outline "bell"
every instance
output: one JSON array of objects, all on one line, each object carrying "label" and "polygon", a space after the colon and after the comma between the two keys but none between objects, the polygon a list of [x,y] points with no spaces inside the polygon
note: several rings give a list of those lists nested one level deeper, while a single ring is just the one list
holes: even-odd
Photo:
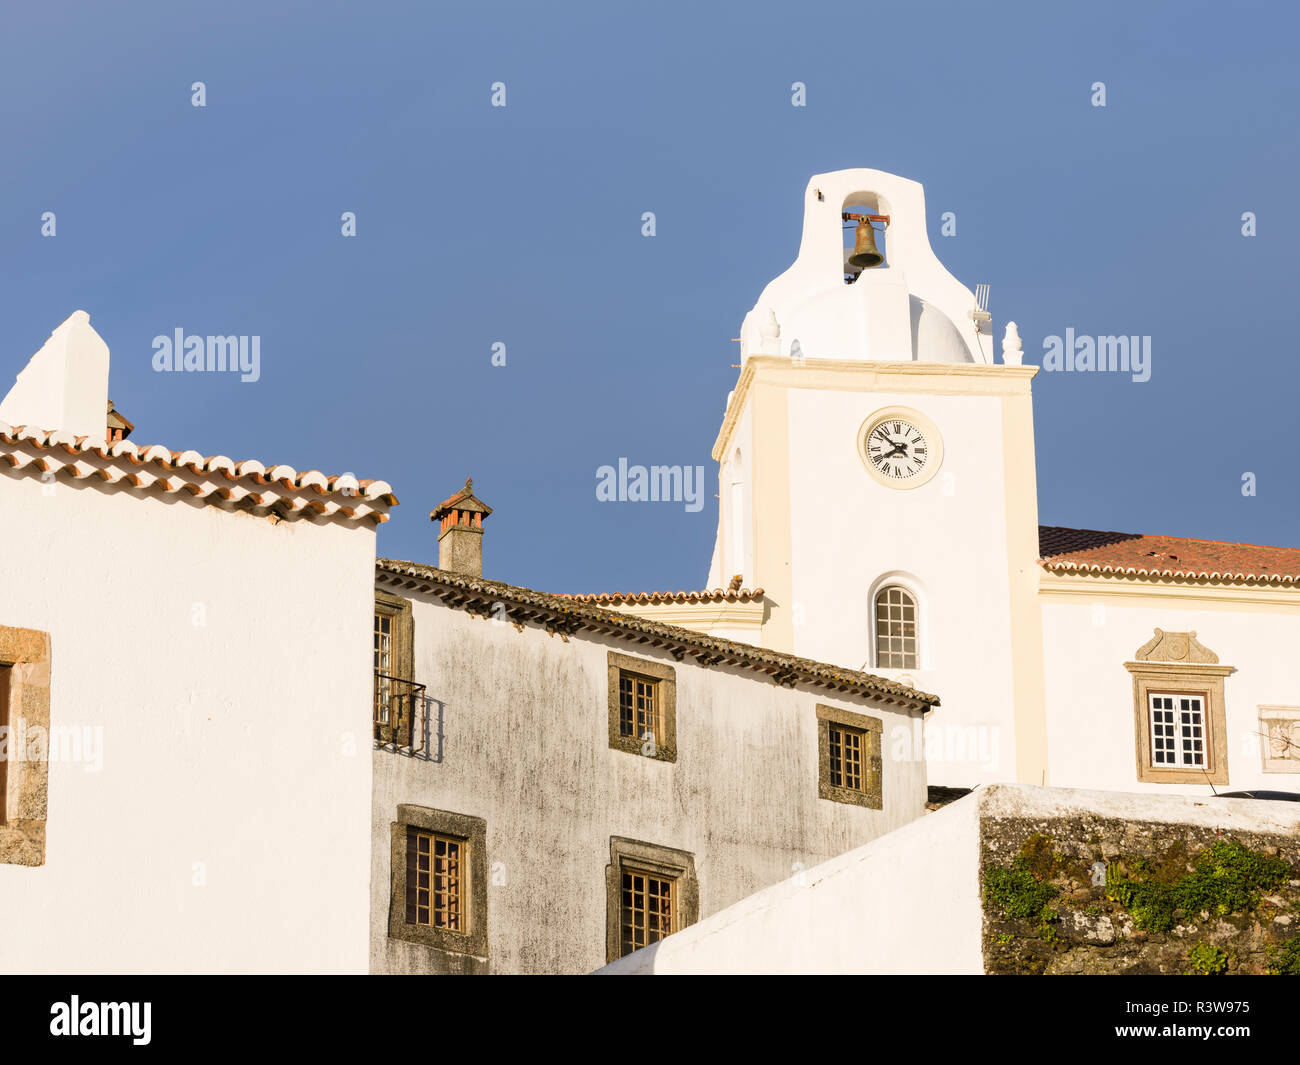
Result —
[{"label": "bell", "polygon": [[884,260],[883,256],[878,252],[874,237],[874,229],[869,221],[865,219],[860,219],[857,226],[855,248],[847,261],[849,266],[859,270],[879,266]]}]

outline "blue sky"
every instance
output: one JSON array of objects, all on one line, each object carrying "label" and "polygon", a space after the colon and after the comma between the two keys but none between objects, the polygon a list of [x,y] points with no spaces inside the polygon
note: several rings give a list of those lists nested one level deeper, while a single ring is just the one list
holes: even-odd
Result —
[{"label": "blue sky", "polygon": [[[1300,545],[1295,400],[1300,374],[1294,197],[1300,160],[1294,40],[1300,19],[1282,5],[1136,4],[515,4],[150,3],[10,6],[0,38],[0,368],[7,380],[66,315],[83,307],[113,352],[111,397],[137,425],[135,440],[390,480],[402,502],[379,536],[383,555],[434,561],[437,547],[427,511],[471,476],[494,513],[485,543],[486,575],[549,590],[636,590],[703,585],[717,521],[710,450],[735,373],[739,320],[797,252],[802,192],[812,173],[865,165],[923,182],[933,244],[963,283],[990,282],[996,329],[1016,319],[1031,363],[1051,333],[1151,335],[1153,377],[1141,385],[1120,374],[1041,374],[1034,380],[1040,517],[1046,524]],[[261,380],[152,372],[152,338],[176,330],[261,336]],[[596,502],[596,469],[619,459],[706,467],[706,506]],[[957,213],[957,236],[938,237],[941,212]],[[357,212],[357,237],[340,236],[341,212]],[[807,107],[790,106],[792,82],[807,84]],[[494,81],[506,82],[507,107],[489,106]],[[656,213],[657,236],[641,237],[641,212]],[[1256,212],[1258,236],[1241,236],[1242,212]],[[207,107],[191,107],[192,82],[206,83]],[[1106,83],[1107,107],[1090,105],[1093,82]],[[57,236],[40,235],[44,211],[56,212]],[[506,367],[491,366],[493,343],[506,343]],[[1257,475],[1257,495],[1241,495],[1242,473]]]}]

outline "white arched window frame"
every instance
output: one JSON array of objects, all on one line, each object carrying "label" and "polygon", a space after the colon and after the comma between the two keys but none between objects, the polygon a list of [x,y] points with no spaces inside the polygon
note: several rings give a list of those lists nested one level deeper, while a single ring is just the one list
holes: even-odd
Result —
[{"label": "white arched window frame", "polygon": [[870,661],[872,668],[905,671],[915,671],[931,666],[927,638],[927,598],[918,581],[906,573],[892,572],[881,576],[872,585],[869,595]]}]

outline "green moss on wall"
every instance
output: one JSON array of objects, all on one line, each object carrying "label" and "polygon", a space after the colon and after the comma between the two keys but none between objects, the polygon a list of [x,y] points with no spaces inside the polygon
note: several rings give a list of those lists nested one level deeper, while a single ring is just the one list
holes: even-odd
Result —
[{"label": "green moss on wall", "polygon": [[1282,944],[1277,950],[1267,969],[1268,973],[1274,975],[1300,975],[1300,937],[1296,937]]},{"label": "green moss on wall", "polygon": [[984,878],[986,906],[995,906],[1002,917],[1009,918],[1025,918],[1038,917],[1049,902],[1059,894],[1059,889],[1040,880],[1033,872],[1028,861],[1022,856],[1016,858],[1008,868],[994,867],[986,869]]},{"label": "green moss on wall", "polygon": [[1132,913],[1136,927],[1150,933],[1170,930],[1178,917],[1206,912],[1217,917],[1252,911],[1258,904],[1260,891],[1274,889],[1287,880],[1291,867],[1282,859],[1253,852],[1233,840],[1219,840],[1194,855],[1192,872],[1173,872],[1178,866],[1167,861],[1157,869],[1141,857],[1120,863],[1108,863],[1106,871],[1106,895]]},{"label": "green moss on wall", "polygon": [[[1300,860],[1294,841],[1276,837],[1229,838],[1206,828],[1161,826],[1113,820],[1063,818],[1058,821],[1003,821],[982,828],[981,882],[985,916],[985,970],[1006,973],[1257,973],[1300,974]],[[1045,827],[1061,831],[1056,838]]]},{"label": "green moss on wall", "polygon": [[1201,975],[1220,975],[1226,973],[1228,968],[1228,954],[1220,948],[1204,942],[1195,945],[1188,953],[1188,962],[1191,968],[1191,973]]}]

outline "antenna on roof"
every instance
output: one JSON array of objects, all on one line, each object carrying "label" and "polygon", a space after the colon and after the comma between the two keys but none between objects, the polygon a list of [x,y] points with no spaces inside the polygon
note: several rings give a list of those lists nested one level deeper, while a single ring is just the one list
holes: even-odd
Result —
[{"label": "antenna on roof", "polygon": [[991,322],[991,315],[988,310],[990,285],[986,283],[976,285],[975,300],[975,307],[969,313],[975,324],[976,333],[981,332],[982,323]]}]

